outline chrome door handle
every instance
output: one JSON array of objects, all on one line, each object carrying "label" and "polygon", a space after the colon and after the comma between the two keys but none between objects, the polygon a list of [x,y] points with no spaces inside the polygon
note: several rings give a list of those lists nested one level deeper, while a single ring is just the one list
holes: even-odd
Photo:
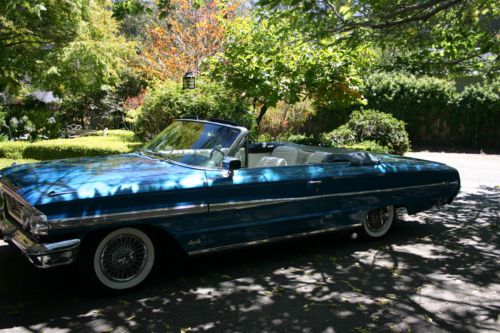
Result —
[{"label": "chrome door handle", "polygon": [[312,180],[307,182],[309,183],[307,184],[320,184],[323,182],[320,180]]}]

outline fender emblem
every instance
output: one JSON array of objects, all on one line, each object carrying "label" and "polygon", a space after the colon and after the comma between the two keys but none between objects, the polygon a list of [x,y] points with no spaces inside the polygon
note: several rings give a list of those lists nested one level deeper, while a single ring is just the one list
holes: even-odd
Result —
[{"label": "fender emblem", "polygon": [[197,239],[195,240],[190,240],[188,243],[189,247],[190,246],[198,245],[202,243],[202,240],[201,239]]}]

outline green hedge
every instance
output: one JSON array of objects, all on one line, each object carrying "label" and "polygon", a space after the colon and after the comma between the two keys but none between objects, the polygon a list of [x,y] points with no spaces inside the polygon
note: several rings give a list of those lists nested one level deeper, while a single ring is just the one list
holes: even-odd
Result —
[{"label": "green hedge", "polygon": [[[500,92],[500,80],[486,82],[469,86],[462,92],[456,92],[454,80],[424,76],[418,77],[413,75],[401,73],[375,73],[366,78],[363,93],[368,103],[365,108],[375,109],[388,113],[405,122],[407,131],[414,146],[427,147],[448,147],[496,149],[500,149]],[[330,131],[346,122],[353,109],[328,109],[320,107],[315,122],[319,131]]]},{"label": "green hedge", "polygon": [[140,109],[137,117],[136,132],[143,139],[150,139],[164,129],[176,118],[188,117],[198,117],[202,119],[214,118],[233,121],[250,129],[253,127],[254,118],[249,105],[244,98],[234,95],[221,85],[211,82],[198,81],[196,89],[183,90],[181,85],[167,80],[166,82],[149,91],[145,97],[144,103]]},{"label": "green hedge", "polygon": [[407,129],[414,144],[422,146],[455,146],[471,148],[500,148],[500,98],[499,93],[500,81],[477,84],[469,86],[461,93],[457,93],[453,81],[429,77],[417,77],[410,75],[387,73],[371,75],[366,82],[365,96],[368,101],[368,107],[375,108],[392,115],[408,124]]},{"label": "green hedge", "polygon": [[7,167],[12,166],[12,164],[17,163],[15,164],[20,164],[33,163],[38,162],[38,160],[28,159],[16,159],[0,158],[0,170]]},{"label": "green hedge", "polygon": [[59,139],[40,141],[32,143],[20,142],[0,142],[0,158],[6,158],[15,160],[20,159],[47,160],[89,156],[118,154],[131,152],[140,148],[143,144],[136,139],[133,133],[129,131],[116,130],[112,130],[105,136],[99,135],[82,137],[70,139]]},{"label": "green hedge", "polygon": [[13,142],[7,141],[5,142],[1,142],[0,145],[0,158],[17,159],[22,159],[23,157],[24,152],[25,148],[29,145],[29,143],[23,142]]},{"label": "green hedge", "polygon": [[464,91],[455,98],[454,103],[455,107],[454,114],[446,120],[447,124],[451,129],[451,135],[448,136],[455,145],[460,144],[476,148],[500,148],[500,79],[490,84],[477,84],[466,87]]}]

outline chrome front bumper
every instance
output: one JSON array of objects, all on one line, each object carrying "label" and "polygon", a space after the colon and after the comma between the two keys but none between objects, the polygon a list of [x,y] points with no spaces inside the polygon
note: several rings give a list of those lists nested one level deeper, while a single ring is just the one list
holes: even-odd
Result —
[{"label": "chrome front bumper", "polygon": [[16,224],[8,220],[3,213],[0,213],[0,234],[3,234],[3,237],[6,242],[15,245],[28,258],[33,265],[40,268],[48,268],[72,263],[76,260],[80,243],[80,239],[74,239],[53,243],[40,243],[36,241],[23,230],[19,228]]}]

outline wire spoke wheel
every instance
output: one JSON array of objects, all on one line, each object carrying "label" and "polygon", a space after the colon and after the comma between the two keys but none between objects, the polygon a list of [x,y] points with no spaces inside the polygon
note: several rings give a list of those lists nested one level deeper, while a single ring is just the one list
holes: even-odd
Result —
[{"label": "wire spoke wheel", "polygon": [[113,281],[122,282],[130,280],[137,276],[142,271],[147,261],[148,252],[146,246],[142,240],[133,235],[119,235],[107,243],[102,252],[101,259],[101,268],[106,276]]},{"label": "wire spoke wheel", "polygon": [[363,225],[363,229],[366,235],[372,238],[378,238],[382,237],[387,234],[393,223],[395,218],[395,210],[393,206],[387,206],[382,208],[369,211],[366,215]]},{"label": "wire spoke wheel", "polygon": [[105,286],[109,288],[118,290],[131,288],[141,283],[150,274],[154,262],[155,252],[153,244],[150,238],[143,232],[134,228],[125,228],[113,231],[101,240],[94,254],[94,271],[99,281]]}]

